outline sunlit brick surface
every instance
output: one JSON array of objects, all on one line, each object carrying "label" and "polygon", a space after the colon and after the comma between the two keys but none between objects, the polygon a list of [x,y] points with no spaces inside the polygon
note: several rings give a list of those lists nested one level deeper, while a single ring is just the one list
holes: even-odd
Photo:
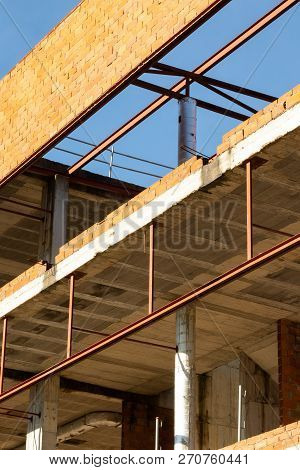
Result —
[{"label": "sunlit brick surface", "polygon": [[44,146],[55,135],[111,91],[116,84],[120,83],[173,37],[202,14],[215,0],[126,0],[85,0],[35,47],[0,83],[0,181],[29,157]]}]

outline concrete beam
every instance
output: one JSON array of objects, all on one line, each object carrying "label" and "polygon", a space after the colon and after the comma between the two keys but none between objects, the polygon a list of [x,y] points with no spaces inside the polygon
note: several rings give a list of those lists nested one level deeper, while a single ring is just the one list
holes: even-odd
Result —
[{"label": "concrete beam", "polygon": [[45,218],[41,228],[39,252],[39,258],[51,264],[54,264],[56,255],[58,254],[60,247],[64,245],[67,241],[67,220],[68,210],[69,188],[68,179],[61,175],[56,174],[53,178],[43,189],[42,202],[42,206],[53,213],[48,212],[45,214]]},{"label": "concrete beam", "polygon": [[[91,398],[94,395],[108,399],[111,401],[119,402],[123,400],[145,403],[152,403],[155,399],[155,395],[153,397],[136,393],[104,387],[100,385],[93,384],[63,377],[60,377],[60,387],[61,391],[66,392],[70,394],[75,393],[85,394]],[[16,381],[23,381],[32,377],[35,373],[15,369],[5,368],[4,371],[5,378]]]},{"label": "concrete beam", "polygon": [[62,443],[67,440],[97,428],[106,426],[107,427],[120,427],[122,424],[122,414],[117,412],[107,411],[100,411],[98,412],[93,412],[81,417],[74,420],[59,427],[58,430],[57,442]]}]

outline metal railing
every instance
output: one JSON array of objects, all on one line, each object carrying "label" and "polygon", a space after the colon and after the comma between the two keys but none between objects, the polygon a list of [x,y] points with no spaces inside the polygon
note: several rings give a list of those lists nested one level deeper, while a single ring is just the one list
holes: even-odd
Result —
[{"label": "metal railing", "polygon": [[[113,145],[112,147],[106,150],[109,154],[109,161],[102,159],[96,158],[93,160],[101,164],[108,166],[108,175],[111,179],[112,176],[113,168],[117,168],[123,170],[156,178],[162,178],[164,175],[153,173],[151,169],[151,171],[145,171],[121,165],[115,162],[115,157],[120,157],[144,163],[145,164],[154,166],[163,169],[173,170],[175,168],[168,165],[163,164],[154,162],[143,158],[134,156],[129,154],[117,151]],[[84,155],[75,151],[64,148],[59,146],[55,146],[54,149],[67,154],[78,157],[83,157]],[[95,148],[95,145],[87,141],[73,137],[68,136],[66,139],[86,145]]]}]

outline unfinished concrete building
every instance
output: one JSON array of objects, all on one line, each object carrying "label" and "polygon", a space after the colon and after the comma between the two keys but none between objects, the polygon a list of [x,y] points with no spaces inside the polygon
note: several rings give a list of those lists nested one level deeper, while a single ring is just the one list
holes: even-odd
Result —
[{"label": "unfinished concrete building", "polygon": [[[4,449],[256,449],[282,449],[300,446],[300,421],[299,200],[300,85],[278,98],[206,76],[213,67],[290,9],[297,7],[298,1],[285,0],[192,71],[176,68],[162,60],[166,54],[228,4],[230,0],[128,0],[108,1],[84,0],[0,82],[1,109],[0,200],[1,221],[0,230],[0,309],[2,342],[0,372],[0,446]],[[85,170],[85,166],[170,100],[179,100],[178,166],[146,189]],[[130,85],[153,91],[159,97],[69,166],[51,161],[46,156],[54,147],[74,138],[74,130]],[[197,152],[196,112],[197,106],[242,122],[226,134],[211,159]],[[242,113],[191,97],[191,83],[206,86],[243,108]],[[231,91],[266,102],[258,112],[232,95]],[[170,88],[152,83],[150,74],[181,79]]]}]

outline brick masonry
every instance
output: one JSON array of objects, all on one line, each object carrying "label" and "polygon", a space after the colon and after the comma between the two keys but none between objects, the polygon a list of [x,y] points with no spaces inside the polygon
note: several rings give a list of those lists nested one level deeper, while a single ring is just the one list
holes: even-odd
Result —
[{"label": "brick masonry", "polygon": [[4,285],[0,290],[0,301],[1,301],[13,294],[16,290],[20,289],[27,284],[38,277],[45,273],[47,269],[47,265],[39,262],[34,265],[25,271],[15,278],[10,282]]},{"label": "brick masonry", "polygon": [[300,448],[300,421],[297,421],[288,425],[277,428],[270,431],[247,439],[236,443],[231,445],[224,448],[226,450],[284,450],[289,448],[294,447]]},{"label": "brick masonry", "polygon": [[101,102],[117,87],[121,90],[121,85],[146,62],[174,38],[207,14],[219,1],[213,0],[118,0],[84,0],[60,23],[20,62],[0,81],[0,182],[31,156],[43,150],[44,146],[72,123]]},{"label": "brick masonry", "polygon": [[285,425],[300,419],[300,323],[284,319],[278,321],[278,347],[279,369],[279,387],[280,409],[280,416],[281,424]]},{"label": "brick masonry", "polygon": [[278,99],[253,115],[248,119],[237,126],[223,136],[222,143],[217,148],[217,154],[219,155],[235,146],[238,143],[264,126],[295,105],[300,103],[300,85],[298,85],[283,95]]}]

